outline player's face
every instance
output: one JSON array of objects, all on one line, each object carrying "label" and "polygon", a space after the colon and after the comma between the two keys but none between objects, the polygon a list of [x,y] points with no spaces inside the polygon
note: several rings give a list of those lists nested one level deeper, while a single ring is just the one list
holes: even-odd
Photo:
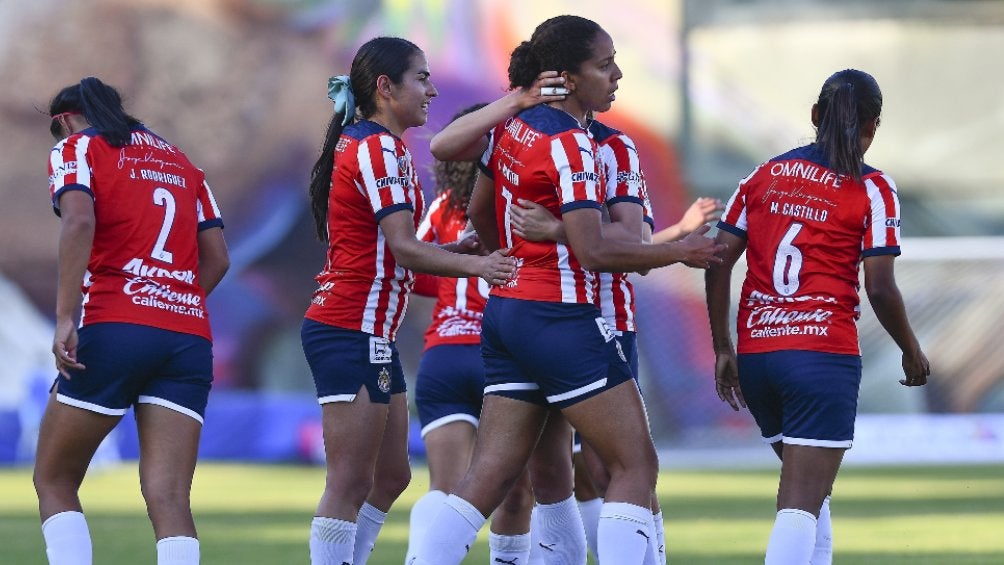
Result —
[{"label": "player's face", "polygon": [[594,41],[592,56],[581,64],[579,70],[571,75],[575,83],[575,95],[580,101],[584,109],[599,112],[603,112],[609,110],[614,100],[619,81],[623,75],[615,60],[615,51],[612,39],[607,33],[601,30],[597,35]]},{"label": "player's face", "polygon": [[399,124],[404,128],[420,126],[425,124],[428,118],[429,105],[432,98],[439,95],[431,80],[428,62],[423,52],[417,52],[411,59],[411,64],[399,84],[393,85],[393,98],[392,109]]}]

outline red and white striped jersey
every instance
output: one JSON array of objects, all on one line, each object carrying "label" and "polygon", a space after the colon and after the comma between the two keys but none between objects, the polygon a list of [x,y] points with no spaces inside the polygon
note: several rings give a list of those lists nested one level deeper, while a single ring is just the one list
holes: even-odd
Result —
[{"label": "red and white striped jersey", "polygon": [[328,203],[327,231],[329,241],[326,262],[323,269],[315,278],[318,285],[306,314],[307,318],[321,323],[362,332],[394,340],[406,311],[414,277],[412,272],[397,264],[378,222],[391,213],[406,210],[412,215],[416,229],[423,212],[424,202],[418,177],[410,153],[402,141],[376,122],[364,120],[346,126],[335,149],[335,161]]},{"label": "red and white striped jersey", "polygon": [[[637,151],[632,139],[625,134],[594,120],[589,128],[598,144],[604,172],[606,189],[605,200],[608,207],[621,203],[631,203],[642,206],[645,221],[654,227],[654,222]],[[602,273],[598,274],[598,305],[611,328],[620,331],[637,331],[635,321],[635,293],[627,273]]]},{"label": "red and white striped jersey", "polygon": [[738,307],[738,352],[749,353],[794,349],[859,355],[856,320],[859,316],[859,265],[864,256],[899,254],[900,212],[896,189],[891,177],[865,165],[861,183],[829,169],[826,156],[813,144],[790,151],[763,164],[742,182],[728,203],[719,227],[747,239],[747,272]]},{"label": "red and white striped jersey", "polygon": [[603,179],[597,145],[588,131],[580,127],[577,121],[565,112],[545,105],[538,105],[523,111],[495,128],[490,137],[489,147],[482,159],[482,170],[494,180],[497,223],[502,245],[511,249],[510,256],[516,257],[517,269],[515,276],[507,284],[491,289],[492,295],[529,300],[571,303],[596,303],[597,273],[583,269],[569,246],[559,242],[532,242],[515,235],[511,229],[508,208],[510,204],[518,199],[533,201],[546,208],[559,219],[563,213],[585,207],[601,209],[604,198]]},{"label": "red and white striped jersey", "polygon": [[103,322],[132,323],[211,338],[204,291],[199,284],[199,251],[197,235],[200,230],[223,226],[217,205],[201,171],[175,146],[140,125],[132,131],[130,143],[120,148],[112,147],[93,127],[72,135],[56,144],[49,156],[49,190],[55,211],[59,215],[59,197],[68,190],[79,190],[88,193],[94,200],[95,234],[83,284],[82,326]]},{"label": "red and white striped jersey", "polygon": [[[432,312],[432,320],[425,334],[425,349],[444,344],[462,344],[467,345],[480,343],[481,327],[484,307],[489,293],[489,284],[479,277],[458,278],[436,277],[438,281],[437,301]],[[428,212],[418,229],[418,238],[424,241],[445,244],[457,241],[467,226],[467,218],[462,210],[452,209],[447,205],[449,194],[444,192],[430,204]]]}]

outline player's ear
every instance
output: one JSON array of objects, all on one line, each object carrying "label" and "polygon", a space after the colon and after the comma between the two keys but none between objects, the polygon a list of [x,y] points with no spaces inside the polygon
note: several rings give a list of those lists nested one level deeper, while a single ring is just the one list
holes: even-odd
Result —
[{"label": "player's ear", "polygon": [[814,127],[819,127],[820,120],[819,119],[819,113],[818,104],[813,104],[811,111],[811,121]]}]

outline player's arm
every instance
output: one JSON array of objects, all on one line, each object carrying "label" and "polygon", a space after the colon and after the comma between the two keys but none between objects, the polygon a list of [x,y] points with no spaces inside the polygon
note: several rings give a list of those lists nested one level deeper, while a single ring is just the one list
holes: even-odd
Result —
[{"label": "player's arm", "polygon": [[207,296],[213,291],[230,267],[230,261],[227,246],[223,234],[223,227],[211,227],[198,232],[197,239],[199,251],[199,284],[204,290]]},{"label": "player's arm", "polygon": [[705,224],[716,221],[724,210],[724,205],[720,199],[705,197],[700,197],[687,209],[679,222],[655,233],[651,237],[652,243],[661,243],[678,240]]},{"label": "player's arm", "polygon": [[[509,209],[514,234],[530,241],[551,241],[568,243],[563,222],[543,206],[537,203],[519,198]],[[626,242],[641,242],[643,218],[642,207],[631,202],[622,202],[609,207],[611,222],[602,224],[601,228],[604,239],[613,239]]]},{"label": "player's arm", "polygon": [[498,250],[487,256],[473,255],[463,255],[447,251],[438,246],[421,241],[416,238],[411,209],[401,209],[385,215],[378,222],[397,263],[410,270],[442,276],[459,277],[480,276],[491,284],[497,285],[506,282],[515,271],[514,262],[511,258],[505,256],[504,250]]},{"label": "player's arm", "polygon": [[58,270],[56,308],[56,325],[52,349],[58,370],[65,378],[70,378],[69,369],[81,370],[85,367],[77,361],[77,317],[82,301],[81,285],[86,272],[91,253],[96,223],[93,198],[88,193],[78,190],[68,190],[59,196],[58,201],[61,223],[58,245]]},{"label": "player's arm", "polygon": [[541,95],[541,88],[562,86],[565,80],[554,71],[543,71],[529,88],[516,88],[505,96],[474,112],[469,113],[454,120],[434,136],[430,142],[430,151],[440,161],[469,161],[479,159],[488,147],[486,136],[492,128],[523,110],[541,103],[563,100],[566,95]]},{"label": "player's arm", "polygon": [[731,303],[731,283],[732,271],[735,264],[746,248],[746,239],[730,232],[722,230],[716,235],[716,241],[726,246],[725,250],[719,253],[722,260],[720,264],[712,264],[705,274],[706,299],[714,352],[716,357],[715,374],[716,388],[719,398],[738,411],[740,406],[745,407],[745,402],[739,386],[735,348],[733,344],[729,327],[729,314]]},{"label": "player's arm", "polygon": [[921,386],[927,383],[930,372],[929,362],[922,350],[909,322],[901,294],[895,281],[894,268],[894,255],[876,255],[864,257],[865,290],[871,305],[879,321],[902,351],[902,362],[905,378],[899,382],[906,386]]},{"label": "player's arm", "polygon": [[479,174],[469,201],[467,212],[468,217],[477,235],[482,246],[490,252],[501,248],[501,240],[496,221],[496,216],[494,188],[494,184],[491,178],[484,174]]}]

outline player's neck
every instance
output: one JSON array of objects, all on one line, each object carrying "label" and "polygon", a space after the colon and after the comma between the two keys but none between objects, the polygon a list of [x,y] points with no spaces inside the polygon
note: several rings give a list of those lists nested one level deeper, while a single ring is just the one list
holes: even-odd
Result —
[{"label": "player's neck", "polygon": [[577,121],[580,127],[584,129],[588,127],[589,123],[589,113],[576,101],[572,99],[566,99],[566,100],[549,103],[550,106],[556,109],[563,111]]}]

